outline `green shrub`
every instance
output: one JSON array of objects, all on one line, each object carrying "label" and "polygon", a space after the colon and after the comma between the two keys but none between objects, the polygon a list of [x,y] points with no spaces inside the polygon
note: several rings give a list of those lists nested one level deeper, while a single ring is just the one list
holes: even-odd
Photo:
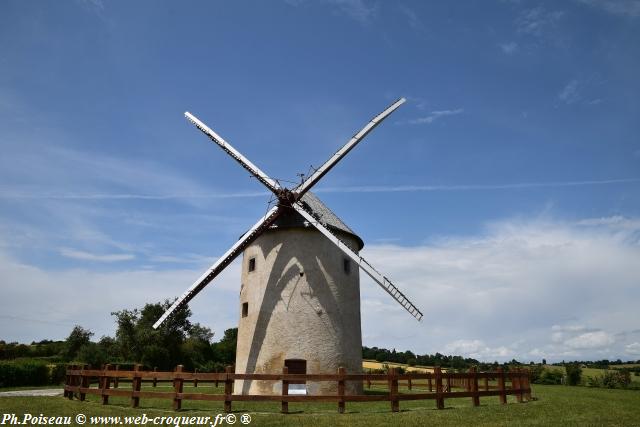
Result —
[{"label": "green shrub", "polygon": [[565,374],[560,370],[556,369],[547,369],[545,368],[538,379],[536,383],[538,384],[557,385],[562,384],[562,380]]},{"label": "green shrub", "polygon": [[574,386],[579,385],[581,381],[582,369],[578,363],[571,363],[565,364],[566,378],[566,384]]},{"label": "green shrub", "polygon": [[545,369],[543,365],[533,365],[529,367],[530,377],[530,381],[533,383],[538,383],[538,381]]},{"label": "green shrub", "polygon": [[602,381],[599,377],[593,377],[589,376],[587,377],[586,378],[586,385],[589,387],[601,387],[603,386]]},{"label": "green shrub", "polygon": [[631,378],[629,370],[617,370],[619,371],[611,370],[607,370],[604,374],[602,379],[602,383],[603,387],[610,388],[627,388],[631,382]]},{"label": "green shrub", "polygon": [[48,383],[54,385],[58,385],[64,382],[66,377],[67,363],[58,363],[56,364],[52,364],[48,365],[49,371],[49,379]]},{"label": "green shrub", "polygon": [[40,361],[24,360],[19,361],[0,362],[0,387],[31,386],[45,385],[49,383],[50,379],[50,375],[49,368],[46,363]]}]

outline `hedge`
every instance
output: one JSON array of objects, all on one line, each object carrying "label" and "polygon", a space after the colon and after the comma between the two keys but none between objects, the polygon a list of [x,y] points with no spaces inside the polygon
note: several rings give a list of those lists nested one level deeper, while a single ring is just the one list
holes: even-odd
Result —
[{"label": "hedge", "polygon": [[57,385],[64,381],[66,370],[66,364],[48,364],[42,361],[34,360],[19,360],[15,361],[0,361],[0,387],[35,386],[53,384]]}]

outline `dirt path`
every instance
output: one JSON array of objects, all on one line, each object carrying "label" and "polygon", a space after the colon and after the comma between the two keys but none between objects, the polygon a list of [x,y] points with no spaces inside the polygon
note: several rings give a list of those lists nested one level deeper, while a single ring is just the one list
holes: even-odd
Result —
[{"label": "dirt path", "polygon": [[17,397],[40,396],[59,396],[63,395],[63,389],[36,389],[32,390],[18,390],[14,391],[0,392],[0,397]]}]

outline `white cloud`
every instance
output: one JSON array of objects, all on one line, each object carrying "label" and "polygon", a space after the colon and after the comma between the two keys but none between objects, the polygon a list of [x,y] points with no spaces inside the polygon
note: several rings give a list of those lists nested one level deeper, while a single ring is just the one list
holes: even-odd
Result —
[{"label": "white cloud", "polygon": [[[640,274],[640,247],[633,239],[640,231],[640,220],[632,218],[604,217],[566,223],[547,220],[507,220],[489,224],[482,235],[444,237],[419,247],[380,244],[366,246],[362,255],[395,283],[425,315],[419,324],[365,275],[361,275],[362,312],[364,344],[424,353],[444,352],[465,355],[486,361],[535,358],[561,360],[628,357],[638,350],[638,337],[629,331],[637,330],[635,320],[640,292],[637,285]],[[3,322],[0,328],[2,339],[26,341],[47,338],[61,338],[68,334],[70,324],[79,323],[100,335],[113,333],[112,311],[135,307],[181,294],[212,261],[204,259],[187,269],[124,268],[101,271],[84,268],[67,269],[39,267],[19,261],[0,250],[0,273],[4,282],[0,310],[4,315],[27,319],[19,322]],[[236,262],[192,302],[194,319],[219,331],[236,324],[240,265]],[[39,299],[37,310],[33,308],[34,294]]]},{"label": "white cloud", "polygon": [[[373,4],[366,0],[323,0],[324,3],[333,6],[338,13],[345,15],[363,24],[369,24],[377,14],[377,4]],[[311,2],[307,0],[284,0],[291,6],[297,7]]]},{"label": "white cloud", "polygon": [[365,0],[324,0],[329,3],[337,6],[341,12],[361,23],[368,23],[373,19],[377,12],[377,7],[375,4],[371,4]]},{"label": "white cloud", "polygon": [[611,14],[620,15],[631,17],[636,17],[640,16],[640,1],[636,0],[577,0],[581,3],[586,4],[590,6],[601,9]]},{"label": "white cloud", "polygon": [[431,124],[436,120],[446,116],[457,115],[463,113],[464,110],[461,108],[457,108],[459,109],[447,110],[433,111],[427,116],[415,119],[409,120],[408,123],[413,124]]},{"label": "white cloud", "polygon": [[614,343],[615,341],[613,337],[604,331],[597,331],[595,332],[588,332],[569,339],[564,342],[569,348],[581,350],[582,349],[597,349],[607,347]]},{"label": "white cloud", "polygon": [[558,98],[562,101],[567,104],[572,104],[580,100],[581,96],[579,90],[579,82],[575,79],[568,82],[558,94]]},{"label": "white cloud", "polygon": [[640,342],[633,342],[633,343],[626,345],[625,350],[627,354],[636,356],[640,356]]},{"label": "white cloud", "polygon": [[[0,275],[3,279],[2,297],[0,301],[0,312],[4,318],[16,318],[18,322],[0,322],[0,337],[5,340],[25,342],[43,339],[62,339],[69,333],[73,324],[79,324],[95,332],[96,336],[113,335],[115,326],[111,312],[129,308],[134,308],[179,296],[208,266],[208,262],[191,269],[158,270],[141,268],[112,271],[101,271],[86,268],[64,269],[38,267],[20,262],[0,250]],[[237,323],[237,302],[239,287],[239,264],[235,262],[190,303],[194,320],[207,325],[219,332]]]},{"label": "white cloud", "polygon": [[562,11],[547,11],[541,7],[537,7],[523,11],[516,20],[517,33],[530,35],[538,37],[544,36],[553,31],[564,14]]},{"label": "white cloud", "polygon": [[503,360],[512,356],[515,353],[510,349],[504,346],[493,348],[488,347],[482,340],[457,340],[445,345],[444,350],[444,354],[460,355],[477,359],[490,361],[499,359]]},{"label": "white cloud", "polygon": [[418,16],[416,12],[405,5],[400,5],[400,10],[406,17],[410,27],[414,30],[420,30],[424,29],[424,25]]},{"label": "white cloud", "polygon": [[114,262],[131,260],[135,258],[135,255],[131,254],[95,254],[83,251],[76,250],[68,248],[61,248],[59,252],[65,257],[81,260],[103,262]]},{"label": "white cloud", "polygon": [[[422,325],[412,324],[410,318],[398,306],[395,311],[383,308],[397,305],[363,278],[362,293],[365,300],[374,299],[381,305],[371,312],[366,304],[363,313],[363,328],[371,340],[369,344],[393,346],[397,348],[413,348],[421,342],[424,347],[415,350],[433,352],[456,348],[492,360],[498,353],[524,359],[537,354],[550,359],[624,357],[626,340],[612,338],[619,332],[635,328],[634,320],[640,293],[637,284],[640,274],[640,247],[636,242],[640,226],[624,228],[618,226],[619,220],[603,221],[589,227],[568,223],[538,220],[524,221],[503,221],[488,225],[485,235],[443,238],[428,245],[410,248],[393,245],[371,245],[364,248],[363,256],[392,280],[425,315]],[[412,331],[413,336],[401,345],[397,342],[385,342],[385,329]],[[466,337],[462,342],[454,338]],[[632,219],[629,224],[638,224]]]},{"label": "white cloud", "polygon": [[499,45],[499,46],[505,54],[509,55],[513,54],[517,52],[519,47],[517,43],[513,42],[509,42],[507,43],[503,43]]},{"label": "white cloud", "polygon": [[640,178],[631,178],[627,179],[618,179],[600,180],[578,181],[550,182],[532,182],[501,184],[471,184],[449,185],[408,185],[386,186],[352,186],[330,187],[321,187],[313,191],[316,193],[361,193],[394,192],[419,192],[442,191],[487,191],[517,189],[548,188],[600,185],[610,185],[623,183],[640,182]]}]

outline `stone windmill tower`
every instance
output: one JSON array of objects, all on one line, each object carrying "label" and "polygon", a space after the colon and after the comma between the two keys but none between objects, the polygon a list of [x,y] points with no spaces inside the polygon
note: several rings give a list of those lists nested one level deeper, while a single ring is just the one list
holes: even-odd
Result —
[{"label": "stone windmill tower", "polygon": [[[288,366],[290,373],[334,373],[338,367],[344,367],[348,372],[355,373],[362,370],[359,274],[360,268],[419,321],[423,314],[387,279],[357,254],[364,242],[309,190],[366,135],[406,100],[401,98],[375,117],[343,147],[298,186],[292,189],[283,188],[192,114],[184,113],[189,120],[275,194],[278,202],[187,290],[182,294],[153,326],[157,327],[173,312],[186,304],[238,256],[243,253],[236,373],[281,373],[283,366]],[[244,394],[271,394],[279,392],[279,382],[261,381],[237,381],[235,390]],[[335,393],[333,382],[302,384],[303,391],[312,394]],[[357,393],[360,386],[347,381],[347,392]]]}]

